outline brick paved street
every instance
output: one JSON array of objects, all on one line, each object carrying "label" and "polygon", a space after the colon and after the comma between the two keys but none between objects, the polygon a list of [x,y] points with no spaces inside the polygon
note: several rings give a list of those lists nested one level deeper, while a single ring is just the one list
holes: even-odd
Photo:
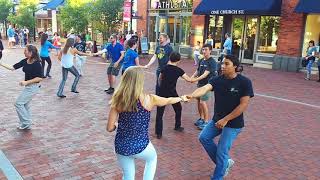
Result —
[{"label": "brick paved street", "polygon": [[[53,62],[52,73],[52,79],[44,79],[41,90],[33,99],[31,107],[34,123],[32,131],[22,132],[16,130],[18,118],[13,105],[22,88],[17,83],[24,78],[22,71],[11,72],[0,67],[0,91],[1,95],[0,132],[0,148],[24,179],[121,179],[121,173],[116,161],[113,148],[113,144],[115,133],[109,133],[105,130],[109,108],[108,103],[110,96],[103,91],[107,87],[106,78],[106,64],[99,58],[90,58],[85,66],[85,74],[80,80],[78,88],[80,94],[74,94],[70,92],[73,75],[69,74],[65,90],[66,99],[58,99],[56,94],[61,78],[61,68],[57,60],[56,56],[52,55]],[[252,79],[256,95],[252,100],[245,117],[246,127],[235,142],[231,151],[231,156],[236,162],[234,167],[226,179],[251,180],[295,179],[302,180],[313,180],[320,179],[320,142],[318,138],[320,134],[320,83],[316,82],[316,75],[312,81],[305,81],[303,73],[290,73],[249,67],[245,67],[244,74]],[[150,130],[151,140],[158,152],[158,165],[155,179],[166,180],[208,180],[214,166],[197,139],[199,132],[192,123],[197,117],[195,102],[183,105],[183,125],[185,129],[184,133],[173,132],[174,122],[174,113],[171,107],[168,107],[164,117],[164,136],[160,141],[154,137],[154,124],[155,110],[152,114],[153,119]],[[23,49],[6,49],[2,61],[13,64],[23,58]],[[154,92],[154,67],[147,70],[145,88],[149,92]],[[178,92],[182,94],[192,92],[195,88],[195,84],[188,84],[181,80],[178,84]],[[191,76],[195,68],[191,60],[186,60],[181,63],[181,67]],[[137,180],[142,179],[143,167],[143,162],[138,161],[137,170]],[[0,179],[5,179],[4,174],[0,171]],[[211,99],[210,104],[211,117],[213,108]]]}]

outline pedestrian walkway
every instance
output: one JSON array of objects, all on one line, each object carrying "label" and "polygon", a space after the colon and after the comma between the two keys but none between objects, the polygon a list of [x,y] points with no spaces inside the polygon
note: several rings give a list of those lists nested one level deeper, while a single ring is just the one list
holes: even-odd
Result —
[{"label": "pedestrian walkway", "polygon": [[[90,57],[84,68],[84,75],[80,80],[78,90],[80,94],[70,93],[73,78],[70,74],[65,89],[67,98],[63,99],[57,98],[56,94],[61,78],[61,68],[56,56],[52,55],[52,79],[45,79],[42,83],[41,91],[33,100],[32,108],[34,123],[32,130],[24,132],[16,130],[18,119],[13,105],[22,88],[17,83],[24,78],[21,71],[13,72],[0,68],[0,92],[1,96],[0,131],[0,149],[24,180],[39,179],[96,179],[121,180],[121,173],[114,154],[113,145],[115,133],[107,133],[106,126],[109,108],[108,103],[111,97],[103,91],[107,87],[106,70],[106,64],[100,58]],[[312,180],[320,179],[320,160],[319,156],[320,142],[317,138],[320,134],[320,95],[319,91],[320,83],[313,81],[305,81],[302,73],[290,73],[249,67],[245,67],[244,74],[252,79],[253,85],[256,95],[252,100],[245,117],[246,127],[235,142],[231,151],[231,156],[235,161],[235,165],[226,179],[235,180],[305,179]],[[181,133],[174,131],[174,113],[171,107],[167,108],[164,117],[164,128],[163,137],[160,141],[154,136],[155,110],[152,114],[152,121],[150,131],[151,139],[158,153],[158,166],[156,174],[156,180],[208,180],[214,166],[197,139],[199,132],[192,123],[197,117],[196,103],[194,101],[183,105],[182,121],[185,131]],[[23,58],[23,49],[5,50],[3,61],[12,64]],[[146,91],[153,93],[155,84],[155,68],[147,69],[145,87]],[[188,84],[182,80],[178,82],[177,91],[181,94],[190,93],[196,88],[196,84]],[[192,60],[184,60],[180,65],[190,76],[195,68]],[[142,179],[143,169],[143,162],[138,162],[136,169],[138,179]],[[213,107],[213,100],[209,101],[211,116]],[[0,172],[0,180],[4,179],[4,172]],[[146,60],[142,60],[142,64],[146,64]]]}]

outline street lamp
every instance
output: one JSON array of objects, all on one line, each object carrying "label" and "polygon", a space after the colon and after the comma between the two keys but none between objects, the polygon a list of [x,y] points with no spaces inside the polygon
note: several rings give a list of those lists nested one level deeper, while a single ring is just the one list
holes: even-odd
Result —
[{"label": "street lamp", "polygon": [[132,32],[133,28],[133,23],[132,25],[133,21],[133,0],[131,0],[131,6],[130,19],[130,32]]}]

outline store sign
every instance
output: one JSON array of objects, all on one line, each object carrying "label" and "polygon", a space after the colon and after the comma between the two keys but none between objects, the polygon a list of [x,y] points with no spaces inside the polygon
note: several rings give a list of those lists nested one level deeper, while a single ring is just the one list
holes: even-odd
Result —
[{"label": "store sign", "polygon": [[124,8],[123,17],[123,21],[126,22],[130,22],[131,20],[131,2],[124,2],[123,10]]},{"label": "store sign", "polygon": [[241,15],[245,14],[245,11],[243,10],[213,10],[212,12],[211,10],[211,15]]},{"label": "store sign", "polygon": [[166,0],[164,1],[157,1],[155,2],[151,5],[153,9],[173,9],[188,8],[188,4],[186,0]]}]

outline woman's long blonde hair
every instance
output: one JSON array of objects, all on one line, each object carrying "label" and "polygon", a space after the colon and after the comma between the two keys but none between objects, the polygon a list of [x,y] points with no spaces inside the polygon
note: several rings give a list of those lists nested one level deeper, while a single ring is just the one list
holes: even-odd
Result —
[{"label": "woman's long blonde hair", "polygon": [[116,108],[118,112],[135,112],[139,109],[137,109],[137,104],[139,100],[140,94],[141,96],[143,92],[144,82],[144,73],[142,68],[140,67],[132,66],[134,67],[129,67],[125,72],[122,77],[120,83],[111,99],[111,106]]}]

